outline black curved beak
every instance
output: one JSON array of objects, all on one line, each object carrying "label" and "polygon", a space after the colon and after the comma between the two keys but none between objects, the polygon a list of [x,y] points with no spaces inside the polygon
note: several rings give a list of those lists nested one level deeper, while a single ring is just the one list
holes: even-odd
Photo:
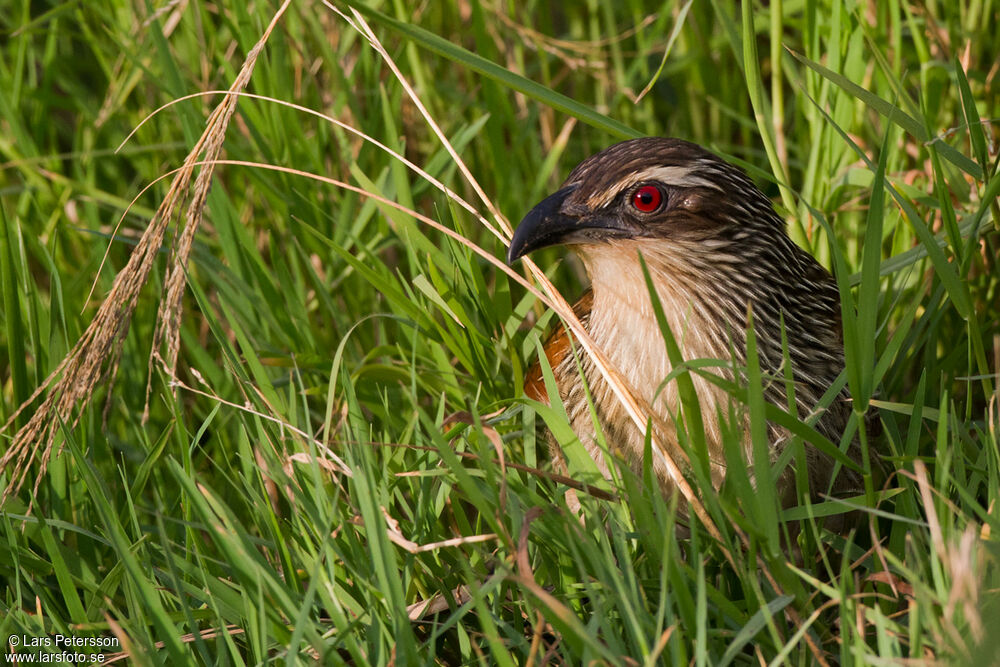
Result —
[{"label": "black curved beak", "polygon": [[576,220],[560,213],[563,202],[579,186],[573,185],[561,189],[547,197],[533,208],[522,220],[515,231],[508,250],[507,259],[508,265],[537,249],[557,244],[564,235],[575,228]]},{"label": "black curved beak", "polygon": [[562,210],[563,203],[580,185],[575,183],[559,190],[546,198],[534,207],[518,225],[510,244],[507,256],[508,264],[538,249],[554,245],[619,236],[626,231],[615,217],[598,214],[586,214],[581,217]]}]

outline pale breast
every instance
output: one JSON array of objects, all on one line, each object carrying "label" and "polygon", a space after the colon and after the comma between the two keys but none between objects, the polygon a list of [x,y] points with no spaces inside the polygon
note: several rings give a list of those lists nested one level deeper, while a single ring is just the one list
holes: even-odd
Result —
[{"label": "pale breast", "polygon": [[[588,325],[591,334],[625,378],[633,391],[651,407],[658,438],[676,438],[673,425],[679,404],[677,379],[664,382],[672,370],[665,342],[654,312],[645,280],[634,257],[637,243],[628,242],[586,247],[583,257],[593,281],[594,297]],[[655,256],[646,258],[668,324],[686,360],[719,359],[721,363],[711,371],[731,379],[731,348],[728,332],[732,329],[716,314],[706,311],[692,291],[692,284],[663,264],[663,258]],[[644,448],[644,433],[635,426],[598,370],[589,363],[583,363],[587,379],[610,446],[614,447],[635,467],[640,467]],[[705,427],[710,460],[719,482],[722,478],[721,428],[717,418],[720,407],[725,415],[729,412],[730,400],[727,394],[699,375],[692,375]],[[588,409],[582,409],[572,418],[575,432],[587,443],[585,434],[592,430],[592,419]],[[654,467],[667,485],[666,471],[654,461]]]}]

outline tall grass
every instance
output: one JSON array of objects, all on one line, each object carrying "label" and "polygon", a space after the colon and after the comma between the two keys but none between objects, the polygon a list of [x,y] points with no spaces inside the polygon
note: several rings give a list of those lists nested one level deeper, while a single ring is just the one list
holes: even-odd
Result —
[{"label": "tall grass", "polygon": [[[895,664],[901,659],[989,665],[1000,651],[991,620],[1000,612],[996,499],[1000,491],[1000,276],[998,272],[998,10],[994,3],[709,3],[462,4],[336,4],[357,7],[500,214],[515,222],[582,158],[627,135],[673,135],[699,142],[745,167],[787,217],[793,238],[836,272],[843,302],[847,382],[856,401],[850,431],[889,474],[853,501],[864,518],[846,538],[820,530],[814,518],[845,511],[833,500],[784,511],[764,494],[749,501],[736,478],[717,494],[705,480],[692,480],[719,537],[698,523],[679,531],[676,500],[662,498],[649,476],[603,481],[573,439],[562,412],[521,398],[522,379],[553,319],[531,294],[461,243],[379,199],[418,211],[501,257],[505,246],[472,214],[397,159],[336,124],[267,99],[243,97],[225,138],[225,158],[282,168],[219,165],[189,266],[177,379],[154,367],[149,422],[141,422],[166,251],[134,313],[118,373],[57,437],[57,450],[33,497],[30,483],[0,509],[0,635],[118,637],[117,657],[135,664],[391,663]],[[26,0],[0,8],[0,275],[3,299],[2,414],[11,415],[58,365],[85,329],[168,188],[164,179],[128,208],[137,192],[183,162],[219,97],[193,97],[156,113],[117,154],[113,149],[158,106],[194,92],[227,89],[276,10],[258,3],[164,4],[160,11],[120,1],[40,8]],[[294,3],[264,47],[248,91],[333,117],[399,153],[493,219],[386,64],[359,33],[322,3]],[[581,290],[582,268],[553,249],[538,260],[569,299]],[[565,444],[573,481],[554,475],[539,429],[543,423]],[[755,420],[788,419],[752,385],[731,390],[745,399]],[[786,521],[803,520],[794,559],[781,547]],[[348,181],[376,198],[301,176],[296,171]],[[25,414],[4,431],[5,446]]]}]

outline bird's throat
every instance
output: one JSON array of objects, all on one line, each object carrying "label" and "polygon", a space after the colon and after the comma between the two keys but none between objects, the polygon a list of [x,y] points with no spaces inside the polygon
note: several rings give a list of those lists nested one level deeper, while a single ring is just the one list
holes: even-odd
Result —
[{"label": "bird's throat", "polygon": [[[663,408],[676,408],[675,390],[662,385],[671,368],[663,333],[657,320],[649,287],[651,282],[670,331],[687,360],[706,358],[730,360],[731,349],[724,322],[717,314],[707,310],[698,294],[697,278],[679,267],[681,262],[672,260],[671,254],[633,242],[580,246],[579,251],[591,279],[594,297],[589,326],[591,334],[637,392],[653,405],[666,401]],[[649,275],[648,284],[637,257],[641,250]]]},{"label": "bird's throat", "polygon": [[[634,242],[577,247],[592,281],[593,301],[588,320],[589,333],[627,382],[631,391],[649,407],[660,440],[677,440],[672,431],[680,404],[678,382],[674,379],[667,381],[672,368],[665,340],[654,309],[649,284],[653,286],[667,325],[685,360],[719,359],[718,374],[730,377],[731,348],[724,320],[706,307],[695,291],[696,285],[686,273],[676,270],[668,255],[642,249],[649,275],[648,284],[637,258],[638,244]],[[604,422],[605,430],[615,434],[621,451],[631,452],[631,460],[642,460],[644,433],[634,425],[602,375],[588,359],[581,359],[594,402]],[[716,418],[719,413],[728,413],[729,398],[723,391],[700,375],[691,374],[704,421],[710,461],[722,460],[722,429]],[[574,430],[579,434],[593,428],[585,411],[574,420]]]}]

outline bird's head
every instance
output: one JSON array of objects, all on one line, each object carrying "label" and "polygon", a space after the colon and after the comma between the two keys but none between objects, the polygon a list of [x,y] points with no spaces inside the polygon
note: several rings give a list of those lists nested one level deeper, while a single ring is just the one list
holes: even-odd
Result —
[{"label": "bird's head", "polygon": [[[776,213],[770,201],[741,170],[693,143],[671,138],[642,138],[618,143],[585,160],[572,171],[563,187],[533,208],[517,227],[508,251],[509,263],[535,250],[554,245],[569,245],[581,256],[591,280],[593,295],[591,322],[597,317],[609,337],[633,336],[632,324],[622,324],[626,306],[648,319],[650,315],[648,289],[638,256],[643,256],[673,331],[690,331],[689,340],[706,342],[696,353],[705,358],[728,358],[730,335],[741,349],[748,308],[752,308],[761,353],[773,370],[781,366],[783,330],[787,333],[792,361],[798,373],[820,378],[814,386],[826,388],[843,366],[840,333],[840,300],[836,284],[828,272],[787,236],[784,220]],[[642,345],[663,345],[656,335],[643,338]]]},{"label": "bird's head", "polygon": [[554,245],[573,245],[585,255],[608,244],[621,245],[628,241],[638,242],[649,249],[656,240],[667,240],[688,246],[701,243],[716,247],[721,242],[741,242],[755,235],[783,234],[784,221],[776,215],[769,201],[742,171],[696,145],[679,139],[649,137],[622,142],[588,158],[573,170],[562,187],[537,205],[522,220],[511,242],[507,258],[510,263],[538,249]]}]

